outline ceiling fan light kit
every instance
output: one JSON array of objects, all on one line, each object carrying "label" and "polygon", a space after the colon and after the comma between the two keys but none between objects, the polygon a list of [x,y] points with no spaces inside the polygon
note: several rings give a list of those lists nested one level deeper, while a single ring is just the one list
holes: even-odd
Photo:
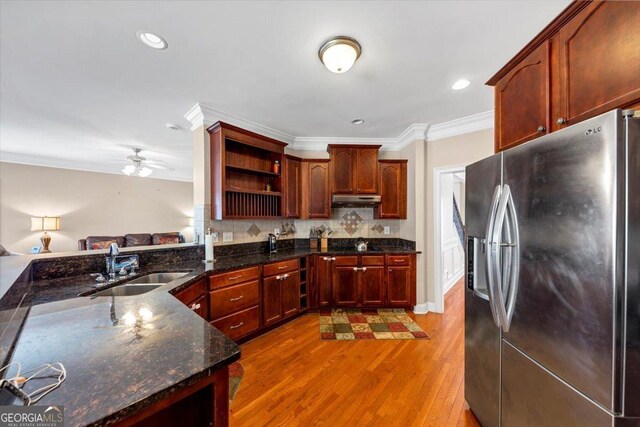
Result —
[{"label": "ceiling fan light kit", "polygon": [[146,177],[152,174],[153,170],[142,163],[147,159],[138,154],[143,150],[139,148],[134,148],[133,150],[135,154],[127,157],[130,163],[126,165],[122,170],[123,173],[128,176],[133,176]]}]

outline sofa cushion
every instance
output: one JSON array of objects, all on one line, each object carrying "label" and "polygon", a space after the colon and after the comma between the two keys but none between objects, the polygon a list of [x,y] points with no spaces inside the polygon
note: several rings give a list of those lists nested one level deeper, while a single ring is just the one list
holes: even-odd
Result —
[{"label": "sofa cushion", "polygon": [[124,236],[88,236],[86,240],[86,245],[87,249],[91,250],[102,249],[106,249],[113,243],[117,243],[119,247],[124,247],[125,243]]},{"label": "sofa cushion", "polygon": [[157,233],[153,234],[153,245],[175,244],[180,243],[180,236],[178,232],[172,232],[168,233]]},{"label": "sofa cushion", "polygon": [[11,255],[11,253],[5,249],[1,244],[0,247],[0,256],[7,256]]},{"label": "sofa cushion", "polygon": [[152,245],[152,235],[148,233],[138,233],[136,234],[127,234],[123,237],[125,237],[125,241],[126,247],[143,246]]}]

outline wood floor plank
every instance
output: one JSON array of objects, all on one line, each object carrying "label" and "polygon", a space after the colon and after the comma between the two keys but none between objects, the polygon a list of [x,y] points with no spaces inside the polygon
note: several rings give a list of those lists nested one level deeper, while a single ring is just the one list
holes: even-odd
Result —
[{"label": "wood floor plank", "polygon": [[242,361],[245,373],[235,399],[231,404],[230,425],[235,426],[340,426],[347,425],[376,426],[480,426],[464,400],[464,284],[460,280],[445,297],[445,314],[411,315],[432,339],[428,340],[386,340],[320,341],[318,314],[305,315],[242,346]]}]

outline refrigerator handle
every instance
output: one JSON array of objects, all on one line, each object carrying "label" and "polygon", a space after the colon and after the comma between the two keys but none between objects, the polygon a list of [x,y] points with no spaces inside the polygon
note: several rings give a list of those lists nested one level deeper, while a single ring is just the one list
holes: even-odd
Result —
[{"label": "refrigerator handle", "polygon": [[[508,200],[511,198],[509,185],[504,185],[501,194],[491,235],[487,236],[489,240],[489,245],[488,252],[491,262],[489,267],[490,273],[493,277],[493,282],[496,307],[501,326],[506,333],[508,329],[506,324],[507,316],[505,295],[507,291],[505,284],[510,272],[511,251],[509,246],[503,246],[503,233],[504,225],[506,220]],[[507,258],[503,260],[502,253],[503,247],[510,249],[507,253]]]},{"label": "refrigerator handle", "polygon": [[520,254],[520,245],[519,230],[516,211],[513,199],[509,188],[509,196],[507,202],[508,209],[507,212],[509,217],[508,224],[510,232],[510,244],[508,248],[511,258],[509,267],[508,288],[508,292],[506,304],[506,317],[504,327],[505,333],[509,330],[514,312],[519,280]]},{"label": "refrigerator handle", "polygon": [[494,191],[486,231],[486,244],[485,255],[487,282],[488,294],[488,298],[493,319],[496,326],[500,327],[501,323],[496,301],[497,297],[495,287],[493,265],[493,260],[494,254],[492,253],[491,242],[491,236],[493,235],[494,225],[496,218],[497,208],[499,203],[502,190],[500,185],[497,185]]}]

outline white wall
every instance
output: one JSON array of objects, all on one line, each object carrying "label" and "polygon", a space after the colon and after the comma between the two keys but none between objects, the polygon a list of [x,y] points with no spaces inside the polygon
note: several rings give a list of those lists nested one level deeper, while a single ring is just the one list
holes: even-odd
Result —
[{"label": "white wall", "polygon": [[494,154],[494,138],[493,128],[456,136],[427,142],[424,172],[426,181],[424,207],[426,214],[425,245],[427,254],[424,258],[426,275],[426,290],[427,300],[431,303],[435,303],[434,256],[435,243],[434,238],[434,209],[439,209],[439,204],[434,202],[434,168],[463,165],[467,165]]},{"label": "white wall", "polygon": [[120,235],[132,233],[180,231],[188,243],[192,238],[192,228],[190,222],[193,212],[193,183],[53,168],[6,163],[0,165],[0,243],[13,252],[29,253],[31,246],[40,245],[39,237],[43,233],[30,231],[30,217],[35,216],[61,216],[61,228],[60,232],[50,232],[52,237],[51,250],[57,252],[77,250],[77,240],[90,235]]}]

